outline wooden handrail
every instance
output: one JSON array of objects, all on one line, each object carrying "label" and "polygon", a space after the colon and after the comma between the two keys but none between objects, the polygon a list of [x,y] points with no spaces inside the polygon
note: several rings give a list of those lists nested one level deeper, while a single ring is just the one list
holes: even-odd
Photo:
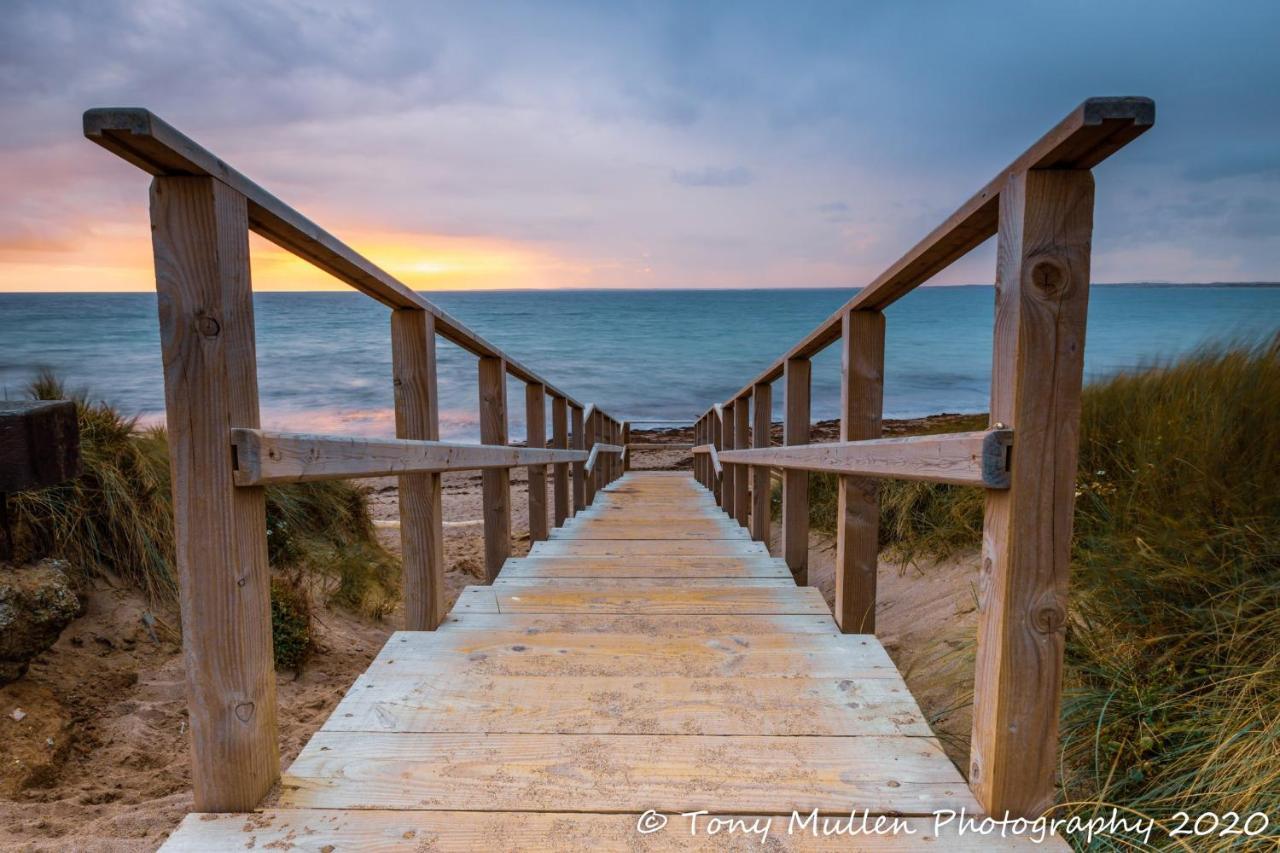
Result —
[{"label": "wooden handrail", "polygon": [[1100,97],[1087,99],[1001,171],[934,230],[745,386],[727,400],[750,396],[755,385],[780,379],[787,359],[812,357],[840,338],[842,319],[851,310],[882,310],[997,233],[999,197],[1010,176],[1030,170],[1088,170],[1155,125],[1155,103],[1145,97]]},{"label": "wooden handrail", "polygon": [[581,406],[575,398],[550,383],[431,302],[157,116],[143,108],[94,108],[83,113],[84,136],[154,176],[206,176],[215,178],[243,195],[247,201],[249,229],[392,308],[409,308],[427,311],[435,317],[438,334],[476,356],[504,358],[508,372],[522,381],[544,385],[549,393]]},{"label": "wooden handrail", "polygon": [[496,469],[584,461],[588,455],[581,450],[533,449],[507,445],[487,445],[394,439],[374,439],[276,432],[236,428],[231,431],[235,484],[244,487],[280,483],[377,477],[416,473]]},{"label": "wooden handrail", "polygon": [[[279,776],[264,483],[398,474],[406,629],[434,630],[445,617],[445,570],[441,471],[465,468],[482,470],[485,570],[491,580],[511,553],[512,514],[509,467],[529,466],[529,527],[531,540],[548,536],[545,465],[554,465],[556,523],[568,520],[570,490],[575,512],[588,506],[595,491],[620,476],[625,466],[612,459],[586,479],[583,466],[598,437],[608,442],[626,435],[626,425],[593,406],[584,406],[145,109],[92,109],[84,114],[84,136],[154,176],[151,188],[151,230],[156,272],[174,503],[175,547],[191,715],[192,772],[196,809],[205,813],[252,810]],[[390,320],[396,439],[357,439],[262,432],[260,422],[248,232],[254,231],[391,308]],[[477,356],[481,445],[448,444],[439,441],[436,335]],[[526,382],[527,448],[509,447],[507,377]],[[553,406],[553,449],[546,449],[545,397]]]},{"label": "wooden handrail", "polygon": [[[714,444],[706,444],[693,447],[691,451],[695,454],[705,454],[707,455],[714,474],[718,478],[722,476],[723,472],[722,462],[719,454]],[[748,453],[753,451],[742,451]]]},{"label": "wooden handrail", "polygon": [[1014,438],[1011,429],[930,435],[727,451],[720,455],[724,462],[810,471],[985,487],[989,489],[1007,489],[1010,478],[1009,452]]},{"label": "wooden handrail", "polygon": [[[834,616],[844,632],[874,632],[880,515],[877,478],[896,477],[986,488],[969,783],[987,814],[1037,817],[1053,804],[1074,490],[1094,196],[1090,169],[1154,125],[1155,104],[1147,98],[1093,98],[1085,101],[960,206],[958,210],[739,391],[707,409],[694,425],[700,450],[708,433],[726,467],[716,498],[725,512],[763,541],[770,535],[769,467],[783,468],[782,553],[798,582],[806,582],[809,530],[806,471],[833,471],[837,476]],[[882,432],[886,308],[992,236],[998,236],[990,429],[983,432],[884,439]],[[840,441],[809,445],[810,358],[837,341],[841,344]],[[786,376],[784,447],[770,447],[772,382]],[[698,453],[694,472],[708,489],[716,487]]]},{"label": "wooden handrail", "polygon": [[593,473],[597,465],[598,459],[601,454],[622,454],[625,449],[621,446],[604,443],[596,443],[592,447],[585,464],[585,470],[589,473]]}]

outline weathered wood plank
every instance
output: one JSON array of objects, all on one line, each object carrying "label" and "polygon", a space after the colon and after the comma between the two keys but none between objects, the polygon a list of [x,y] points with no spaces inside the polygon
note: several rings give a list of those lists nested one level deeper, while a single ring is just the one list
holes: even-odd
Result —
[{"label": "weathered wood plank", "polygon": [[[437,472],[400,475],[398,493],[406,628],[413,630],[434,630],[444,616],[445,573],[442,492],[441,477]],[[430,313],[415,309],[396,309],[391,316],[391,332],[396,430],[399,439],[434,441],[439,439],[435,333],[435,319]],[[237,476],[241,462],[247,463],[251,454],[245,451],[243,459],[233,431],[233,445],[237,450]]]},{"label": "weathered wood plank", "polygon": [[[562,526],[570,516],[570,484],[569,463],[561,462],[553,465],[553,518],[555,526]],[[552,448],[569,449],[568,412],[568,402],[561,396],[553,396],[552,401]]]},{"label": "weathered wood plank", "polygon": [[253,429],[233,428],[230,432],[231,443],[235,449],[235,483],[242,486],[397,475],[456,470],[491,470],[581,458],[585,455],[573,450],[534,449],[488,444],[476,445],[423,440],[379,439],[272,432]]},{"label": "weathered wood plank", "polygon": [[730,540],[679,541],[661,540],[581,540],[577,541],[557,540],[538,543],[531,549],[530,554],[536,556],[569,556],[576,555],[591,556],[643,556],[666,555],[710,556],[768,555],[762,543]]},{"label": "weathered wood plank", "polygon": [[[538,853],[598,853],[602,850],[673,851],[735,850],[760,849],[758,835],[721,833],[709,835],[705,818],[694,824],[674,811],[663,829],[647,835],[637,834],[637,814],[595,814],[578,812],[325,810],[270,809],[252,816],[189,814],[162,850],[166,853],[206,853],[211,850],[240,849],[366,851],[370,853],[423,853],[424,848],[434,851],[519,850]],[[935,831],[933,818],[897,818],[901,832],[880,834],[869,831],[855,835],[857,848],[870,853],[937,850],[953,853],[1000,853],[1007,851],[1069,850],[1066,844],[1056,837],[1041,846],[1026,838],[958,832],[953,823]],[[790,816],[748,816],[743,819],[749,827],[769,820],[768,849],[777,853],[851,850],[849,833],[814,834],[805,823],[790,824]],[[848,808],[823,817],[848,816]]]},{"label": "weathered wood plank", "polygon": [[[548,516],[546,470],[545,465],[533,465],[528,467],[528,493],[529,533],[531,541],[545,540],[548,535]],[[529,449],[546,448],[546,400],[544,387],[539,384],[526,384],[526,444]]]},{"label": "weathered wood plank", "polygon": [[[440,629],[452,631],[480,631],[513,630],[531,634],[550,632],[573,632],[582,634],[631,633],[677,637],[716,637],[731,634],[751,634],[802,633],[833,634],[839,631],[829,613],[818,615],[769,615],[757,614],[735,615],[713,614],[690,619],[677,615],[625,614],[592,614],[588,619],[579,614],[497,614],[462,610],[455,606]],[[465,588],[463,596],[469,596],[471,590],[484,594],[486,587],[474,586]],[[398,636],[388,641],[388,647],[394,642],[410,641]]]},{"label": "weathered wood plank", "polygon": [[52,486],[74,478],[80,474],[80,442],[76,405],[73,401],[28,400],[0,400],[0,494]]},{"label": "weathered wood plank", "polygon": [[[781,523],[781,551],[799,585],[806,585],[808,580],[809,520],[808,475],[804,470],[785,467],[783,474],[782,514]],[[811,363],[807,358],[787,359],[784,375],[785,387],[784,433],[783,444],[791,447],[809,444],[810,422]]]},{"label": "weathered wood plank", "polygon": [[772,558],[716,557],[648,557],[626,558],[592,557],[527,557],[508,559],[499,578],[539,577],[552,578],[575,577],[731,578],[744,577],[764,577],[791,578],[785,564]]},{"label": "weathered wood plank", "polygon": [[[724,467],[721,479],[720,488],[720,499],[721,507],[728,517],[737,519],[737,510],[735,502],[737,491],[736,485],[738,465],[729,464]],[[721,426],[722,436],[722,448],[720,452],[722,459],[725,452],[736,448],[736,419],[734,415],[735,403],[728,403],[723,406],[723,418]]]},{"label": "weathered wood plank", "polygon": [[725,453],[726,461],[754,463],[760,460],[776,467],[870,477],[892,478],[1000,489],[1009,487],[1010,451],[1013,440],[1012,431],[999,429],[961,433],[951,433],[816,444],[793,448],[783,447]]},{"label": "weathered wood plank", "polygon": [[[770,465],[757,458],[751,468],[751,501],[750,534],[753,539],[768,544],[770,537],[771,518],[770,495]],[[767,449],[770,444],[772,401],[772,387],[768,384],[758,384],[753,389],[752,397],[753,403],[752,448]]]},{"label": "weathered wood plank", "polygon": [[934,739],[916,737],[786,738],[647,735],[514,735],[345,733],[320,731],[310,740],[283,779],[279,803],[285,807],[330,808],[493,809],[550,810],[572,803],[580,810],[636,812],[638,803],[663,811],[707,810],[718,813],[807,811],[816,808],[848,811],[851,802],[873,810],[912,815],[938,808],[976,809],[977,803]]},{"label": "weathered wood plank", "polygon": [[986,493],[970,778],[977,796],[991,812],[1035,816],[1054,802],[1058,717],[1062,673],[1089,276],[1094,188],[1092,176],[1086,171],[1032,172],[1013,177],[1001,197],[991,418],[1015,430],[1015,464],[1009,491]]},{"label": "weathered wood plank", "polygon": [[[750,502],[751,469],[745,464],[736,464],[736,475],[734,481],[734,509],[733,514],[738,523],[744,527],[748,527],[751,507]],[[745,449],[750,447],[750,410],[748,397],[738,398],[734,406],[735,433],[735,449]]]},{"label": "weathered wood plank", "polygon": [[778,589],[757,589],[734,586],[688,589],[617,589],[601,590],[589,585],[584,588],[531,589],[514,592],[486,587],[468,587],[465,592],[468,609],[478,612],[522,613],[619,613],[654,614],[746,614],[811,615],[828,613],[828,608],[820,593],[814,588]]},{"label": "weathered wood plank", "polygon": [[[580,512],[588,505],[586,497],[585,484],[585,456],[582,461],[572,463],[572,479],[571,486],[572,510],[575,515]],[[584,432],[583,408],[570,405],[571,432],[570,443],[571,448],[580,452],[586,448]]]},{"label": "weathered wood plank", "polygon": [[165,177],[152,181],[151,215],[175,521],[175,548],[190,714],[193,783],[196,808],[202,811],[243,811],[253,808],[274,783],[279,770],[264,489],[235,487],[228,434],[233,426],[258,427],[259,411],[246,204],[243,196],[213,178]]},{"label": "weathered wood plank", "polygon": [[495,676],[477,671],[415,677],[362,674],[323,726],[324,731],[354,731],[534,734],[658,734],[798,736],[853,736],[894,735],[929,737],[933,736],[916,703],[899,678],[788,677],[784,678],[651,676],[554,676],[541,678],[525,674]]}]

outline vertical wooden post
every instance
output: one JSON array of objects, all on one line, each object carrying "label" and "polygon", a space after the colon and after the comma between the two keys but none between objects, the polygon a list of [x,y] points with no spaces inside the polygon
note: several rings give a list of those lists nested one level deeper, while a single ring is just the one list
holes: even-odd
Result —
[{"label": "vertical wooden post", "polygon": [[[781,546],[784,558],[798,585],[807,585],[807,569],[809,525],[808,472],[786,468],[783,473],[783,488]],[[785,390],[784,445],[798,445],[809,443],[811,414],[810,410],[811,364],[808,358],[791,358],[786,361],[784,371]]]},{"label": "vertical wooden post", "polygon": [[[736,519],[741,526],[745,527],[749,524],[750,506],[749,492],[751,467],[742,463],[736,466],[735,480],[734,511]],[[750,445],[749,431],[750,427],[750,398],[745,396],[735,400],[734,411],[735,428],[735,449],[747,449]]]},{"label": "vertical wooden post", "polygon": [[[570,499],[569,467],[567,463],[556,463],[553,467],[553,507],[554,523],[556,527],[562,526],[569,516]],[[565,449],[569,448],[568,427],[568,404],[564,397],[556,395],[552,397],[552,448]]]},{"label": "vertical wooden post", "polygon": [[[548,520],[546,469],[545,464],[528,467],[529,530],[531,543],[546,540],[548,536]],[[546,448],[546,404],[545,387],[539,383],[527,383],[526,388],[526,445],[530,448]]]},{"label": "vertical wooden post", "polygon": [[[771,524],[771,498],[770,466],[752,466],[752,505],[750,521],[750,531],[752,539],[768,544]],[[772,407],[771,384],[759,383],[753,386],[752,396],[754,411],[752,438],[752,448],[768,448],[771,442],[771,417]]]},{"label": "vertical wooden post", "polygon": [[[585,480],[585,462],[574,462],[572,466],[572,511],[575,515],[587,506]],[[582,450],[586,449],[584,430],[584,409],[573,404],[570,408],[571,430],[570,445],[572,449]]]},{"label": "vertical wooden post", "polygon": [[[879,507],[877,481],[871,478],[839,476],[838,492],[834,616],[844,633],[874,633],[878,553]],[[882,313],[870,311],[849,311],[843,318],[841,440],[848,441],[879,438],[882,433],[884,342],[884,319]]]},{"label": "vertical wooden post", "polygon": [[[399,480],[400,530],[404,579],[405,625],[407,630],[434,630],[445,617],[442,489],[440,473],[400,475]],[[416,440],[439,440],[434,316],[423,310],[408,308],[393,311],[391,317],[394,393],[397,437]]]},{"label": "vertical wooden post", "polygon": [[[713,407],[710,420],[711,432],[710,439],[718,451],[723,448],[722,427],[722,410],[718,407]],[[708,473],[717,502],[722,502],[722,483],[716,476],[714,468],[708,459],[707,464]]]},{"label": "vertical wooden post", "polygon": [[[737,465],[730,463],[722,463],[721,500],[721,507],[730,518],[736,518],[736,510],[735,501],[736,491]],[[729,450],[736,449],[736,418],[734,412],[736,401],[731,401],[722,407],[723,414],[722,425],[722,445],[720,449]]]},{"label": "vertical wooden post", "polygon": [[[630,421],[621,423],[621,443],[624,449],[630,444]],[[622,473],[631,470],[631,463],[630,454],[626,453],[623,458]]]},{"label": "vertical wooden post", "polygon": [[247,205],[245,197],[210,177],[156,177],[151,186],[151,215],[175,521],[175,544],[191,732],[192,772],[196,811],[241,812],[253,810],[279,776],[279,766],[264,489],[234,486],[230,428],[259,426],[253,310],[249,260]]},{"label": "vertical wooden post", "polygon": [[991,394],[991,420],[1015,430],[1010,489],[986,493],[978,626],[970,783],[980,803],[990,815],[1037,816],[1053,803],[1078,441],[1083,355],[1088,295],[1094,183],[1088,171],[1033,171],[1012,176],[1000,196],[994,349]]},{"label": "vertical wooden post", "polygon": [[[704,431],[706,420],[705,415],[696,420],[694,431],[694,442],[695,446],[701,446],[704,442]],[[705,486],[707,485],[703,470],[703,455],[694,455],[694,471],[695,477],[699,483]]]},{"label": "vertical wooden post", "polygon": [[[482,470],[482,487],[485,565],[487,581],[492,582],[510,554],[511,538],[511,515],[509,470],[504,468]],[[506,389],[506,360],[498,357],[480,357],[479,362],[480,429],[482,444],[503,445],[508,444],[508,423]]]},{"label": "vertical wooden post", "polygon": [[[589,453],[596,443],[597,437],[597,427],[599,420],[598,412],[592,408],[587,414],[584,420],[584,441],[583,448]],[[589,472],[584,472],[584,506],[589,506],[593,503],[595,494],[600,462],[597,457],[596,468]]]}]

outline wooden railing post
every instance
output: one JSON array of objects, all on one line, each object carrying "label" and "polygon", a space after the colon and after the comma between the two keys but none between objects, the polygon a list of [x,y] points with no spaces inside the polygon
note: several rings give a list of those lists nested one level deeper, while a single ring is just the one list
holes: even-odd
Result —
[{"label": "wooden railing post", "polygon": [[[621,431],[621,444],[624,448],[631,442],[630,433],[631,435],[630,422],[622,422]],[[631,470],[631,462],[630,455],[628,452],[623,458],[622,473]]]},{"label": "wooden railing post", "polygon": [[[750,531],[752,539],[768,544],[771,524],[770,477],[770,466],[751,466],[752,476],[752,505],[750,521]],[[753,410],[752,448],[765,448],[770,447],[772,402],[771,385],[767,383],[758,383],[752,388]]]},{"label": "wooden railing post", "polygon": [[[568,463],[558,463],[553,466],[553,506],[554,526],[561,527],[570,515],[570,488]],[[559,449],[569,449],[568,421],[568,402],[563,396],[556,395],[552,396],[552,447]]]},{"label": "wooden railing post", "polygon": [[[531,543],[548,539],[548,519],[546,469],[545,464],[528,467],[528,496],[529,532]],[[528,383],[526,387],[526,445],[531,448],[546,448],[546,410],[545,389],[542,384]]]},{"label": "wooden railing post", "polygon": [[279,776],[279,762],[264,488],[234,486],[230,433],[232,427],[258,428],[259,416],[246,197],[209,177],[156,177],[151,188],[151,214],[175,520],[175,547],[190,721],[195,809],[202,812],[246,812],[254,809]]},{"label": "wooden railing post", "polygon": [[[879,508],[877,480],[841,474],[838,486],[834,616],[844,633],[874,633],[878,554]],[[884,317],[879,311],[846,311],[842,326],[842,376],[841,441],[849,441],[879,438],[882,433],[884,342]]]},{"label": "wooden railing post", "polygon": [[[781,546],[784,558],[798,585],[806,585],[808,581],[807,568],[809,527],[808,472],[787,468],[783,473],[783,484]],[[791,358],[786,361],[784,372],[785,390],[784,445],[809,444],[811,416],[810,408],[811,364],[808,358]]]},{"label": "wooden railing post", "polygon": [[[697,446],[706,443],[705,429],[706,425],[706,416],[704,415],[698,419],[695,425],[694,436],[694,444]],[[704,486],[708,485],[704,470],[704,457],[700,455],[694,455],[695,476],[698,482]]]},{"label": "wooden railing post", "polygon": [[[584,442],[583,449],[590,453],[597,441],[599,419],[599,412],[593,408],[584,419]],[[595,468],[589,472],[585,472],[584,483],[584,506],[590,506],[594,501],[600,468],[598,461]]]},{"label": "wooden railing post", "polygon": [[[576,515],[587,506],[585,466],[585,462],[574,462],[571,469],[572,477],[572,513]],[[582,407],[571,405],[570,410],[571,429],[570,438],[570,448],[578,450],[587,450],[585,439],[584,412]]]},{"label": "wooden railing post", "polygon": [[[738,466],[733,464],[723,464],[721,482],[721,507],[730,518],[736,518],[736,508],[735,504],[737,471]],[[736,401],[732,401],[722,406],[722,444],[720,449],[736,449],[736,417],[734,413]]]},{"label": "wooden railing post", "polygon": [[[510,554],[511,531],[510,477],[508,469],[484,469],[482,476],[485,567],[487,580],[492,582]],[[480,430],[482,444],[503,445],[508,444],[508,421],[506,391],[506,360],[498,357],[480,357],[479,362]]]},{"label": "wooden railing post", "polygon": [[970,783],[980,803],[990,815],[1037,816],[1053,803],[1076,470],[1094,191],[1089,171],[1055,170],[1014,174],[1000,195],[994,349],[991,391],[991,420],[1015,431],[1010,489],[986,493],[978,626]]},{"label": "wooden railing post", "polygon": [[[434,630],[445,617],[442,488],[440,473],[400,475],[399,482],[400,530],[404,585],[405,624],[406,630]],[[407,308],[391,311],[391,325],[394,393],[397,437],[415,440],[439,440],[434,316],[423,310]]]},{"label": "wooden railing post", "polygon": [[[713,407],[710,422],[711,431],[710,440],[719,452],[723,447],[722,426],[722,410]],[[710,479],[717,502],[722,502],[723,486],[721,479],[716,476],[714,470],[708,459],[707,466],[708,475]]]},{"label": "wooden railing post", "polygon": [[[751,470],[749,465],[737,464],[734,482],[734,514],[737,521],[743,527],[748,527],[750,512],[750,500],[749,493]],[[750,445],[750,396],[736,398],[734,406],[735,449],[747,449]]]}]

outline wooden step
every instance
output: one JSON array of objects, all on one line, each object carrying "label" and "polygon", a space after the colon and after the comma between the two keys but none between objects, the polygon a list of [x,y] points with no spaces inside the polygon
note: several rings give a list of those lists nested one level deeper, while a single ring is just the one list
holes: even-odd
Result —
[{"label": "wooden step", "polygon": [[725,578],[768,577],[792,579],[791,572],[782,559],[758,556],[749,557],[697,556],[686,557],[658,556],[634,558],[580,556],[576,557],[529,557],[507,559],[499,575],[499,580],[519,578],[558,578],[581,577],[618,578],[626,577],[649,578]]},{"label": "wooden step", "polygon": [[498,613],[620,613],[685,615],[732,614],[823,615],[830,613],[825,601],[816,589],[799,587],[791,589],[750,588],[732,585],[683,589],[672,588],[660,589],[632,588],[598,589],[589,584],[581,586],[534,587],[523,591],[474,586],[466,587],[454,607],[463,611]]},{"label": "wooden step", "polygon": [[531,556],[613,556],[630,557],[663,556],[768,556],[768,551],[764,543],[741,540],[684,540],[646,539],[642,540],[559,540],[538,542],[530,550]]}]

